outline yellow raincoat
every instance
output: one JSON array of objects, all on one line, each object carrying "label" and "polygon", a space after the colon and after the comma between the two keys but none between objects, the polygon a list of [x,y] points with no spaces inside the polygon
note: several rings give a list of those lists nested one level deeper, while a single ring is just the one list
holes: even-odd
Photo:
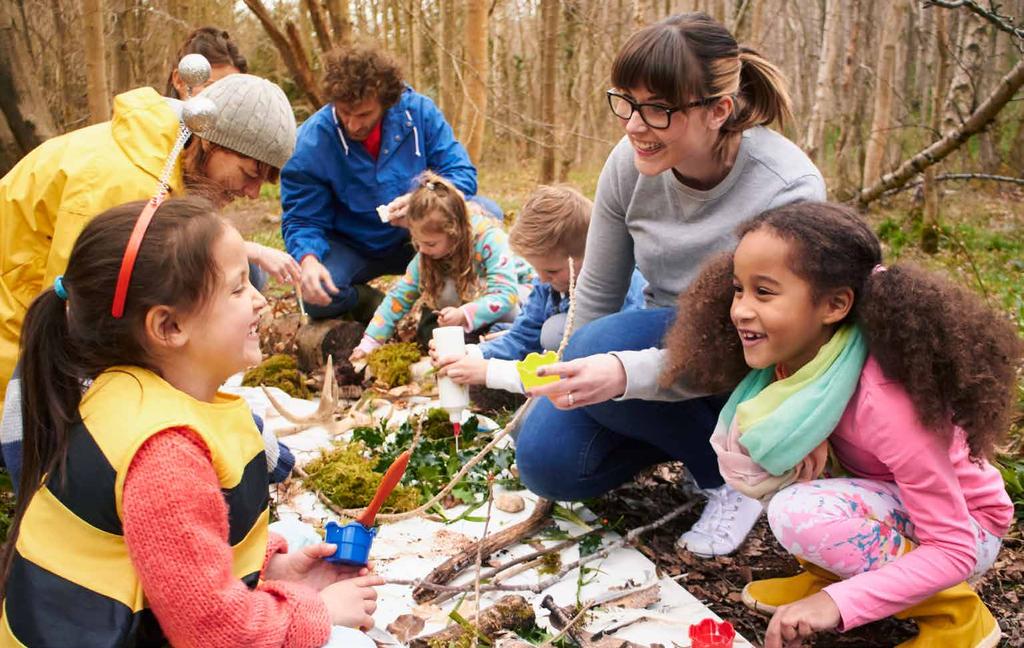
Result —
[{"label": "yellow raincoat", "polygon": [[[154,196],[159,177],[178,134],[179,119],[165,98],[151,88],[141,88],[118,95],[114,100],[112,120],[53,138],[32,151],[0,180],[0,402],[17,362],[21,326],[30,302],[65,269],[74,241],[87,222],[110,207]],[[183,190],[180,159],[170,179],[172,193]]]}]

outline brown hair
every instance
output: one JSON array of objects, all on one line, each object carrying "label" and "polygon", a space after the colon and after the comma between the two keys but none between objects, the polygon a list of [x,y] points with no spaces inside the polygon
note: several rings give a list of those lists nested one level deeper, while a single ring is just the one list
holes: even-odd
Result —
[{"label": "brown hair", "polygon": [[622,47],[612,64],[611,83],[619,89],[626,90],[642,87],[676,105],[683,105],[692,101],[732,96],[735,102],[733,113],[722,126],[715,147],[716,154],[722,154],[729,138],[752,127],[777,121],[781,124],[792,119],[791,102],[784,77],[780,70],[751,48],[738,45],[728,29],[707,15],[699,12],[671,16],[635,32]]},{"label": "brown hair", "polygon": [[237,46],[226,31],[216,27],[206,26],[194,30],[186,39],[184,43],[178,51],[171,71],[168,76],[165,92],[165,96],[182,99],[173,83],[173,73],[177,68],[177,64],[184,56],[194,53],[200,54],[208,60],[211,66],[220,65],[230,65],[238,69],[242,73],[246,73],[248,69],[247,60],[239,51]]},{"label": "brown hair", "polygon": [[366,44],[359,44],[333,50],[325,57],[324,92],[329,102],[355,103],[372,98],[378,99],[385,111],[396,103],[404,90],[403,76],[398,63],[386,52],[374,46]]},{"label": "brown hair", "polygon": [[[1024,349],[1011,321],[991,310],[977,295],[937,274],[903,262],[883,272],[874,272],[882,257],[878,238],[852,209],[831,203],[796,203],[766,212],[738,228],[738,237],[766,228],[790,245],[788,262],[794,273],[809,282],[816,300],[834,289],[848,287],[854,291],[854,304],[844,322],[858,322],[870,351],[887,376],[899,382],[908,393],[922,424],[948,440],[952,423],[964,428],[972,458],[989,457],[1008,429],[1013,410],[1016,374]],[[681,316],[665,338],[670,358],[661,379],[664,385],[681,378],[693,388],[717,391],[733,388],[747,371],[740,342],[730,317],[733,289],[732,253],[711,261],[678,302]]]},{"label": "brown hair", "polygon": [[468,205],[460,192],[449,182],[433,172],[426,171],[418,178],[418,186],[412,193],[409,204],[407,217],[411,229],[414,225],[432,233],[443,233],[451,238],[453,246],[451,251],[444,259],[432,259],[420,254],[420,268],[421,292],[428,306],[435,308],[447,278],[453,278],[460,300],[471,301],[476,289],[476,279],[473,266],[473,233]]},{"label": "brown hair", "polygon": [[509,234],[509,243],[515,253],[521,256],[563,254],[579,259],[584,253],[593,203],[576,189],[568,184],[552,185],[540,185],[530,196],[524,205]]},{"label": "brown hair", "polygon": [[116,283],[126,244],[145,202],[133,202],[107,210],[87,224],[74,244],[63,279],[67,300],[60,298],[52,288],[42,292],[28,308],[21,336],[23,459],[18,501],[4,557],[2,582],[6,582],[19,522],[45,474],[63,474],[70,429],[77,418],[84,383],[115,365],[134,365],[153,369],[145,347],[143,329],[147,312],[156,305],[169,305],[189,313],[202,306],[217,282],[218,270],[211,248],[227,227],[208,202],[194,198],[171,199],[158,208],[139,248],[122,319],[110,315]]},{"label": "brown hair", "polygon": [[[210,158],[214,151],[221,149],[242,157],[249,158],[247,156],[207,140],[203,140],[198,136],[192,136],[186,144],[181,154],[182,169],[185,186],[191,193],[215,203],[219,203],[224,192],[223,188],[209,179],[206,168]],[[264,178],[264,182],[274,183],[278,182],[281,170],[261,160],[255,160],[257,164],[257,173]],[[204,141],[206,146],[201,145]]]}]

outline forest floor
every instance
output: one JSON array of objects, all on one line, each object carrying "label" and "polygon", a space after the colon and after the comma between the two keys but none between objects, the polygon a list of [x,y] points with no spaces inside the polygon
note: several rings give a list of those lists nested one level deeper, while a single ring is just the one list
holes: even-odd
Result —
[{"label": "forest floor", "polygon": [[[929,257],[917,249],[921,226],[913,190],[874,206],[867,217],[886,244],[888,261],[910,259],[948,272],[954,279],[979,291],[1016,321],[1024,332],[1024,226],[1024,191],[950,183],[945,188],[939,253]],[[781,549],[763,519],[734,556],[706,560],[675,550],[675,539],[697,519],[699,508],[642,538],[638,548],[670,575],[681,575],[680,583],[724,618],[732,621],[743,635],[759,643],[769,619],[747,609],[740,600],[740,590],[749,580],[795,574],[798,564]],[[980,594],[1003,626],[1005,646],[1024,646],[1024,542],[1020,521],[1024,514],[1024,458],[1022,454],[1024,415],[1024,388],[1019,384],[1018,419],[1000,461],[1008,487],[1017,504],[1018,520],[1006,539],[995,566],[977,582]],[[683,468],[676,463],[655,467],[605,496],[586,503],[615,528],[623,531],[638,527],[681,505],[691,495],[679,484]],[[241,201],[228,208],[228,216],[247,238],[282,248],[276,187],[257,201]],[[913,624],[887,619],[844,634],[826,633],[817,637],[812,645],[843,647],[893,645],[914,635]],[[535,184],[532,171],[483,170],[480,178],[483,191],[514,215]],[[0,538],[6,535],[6,523],[12,499],[0,473]],[[570,181],[592,196],[597,172],[570,176]]]},{"label": "forest floor", "polygon": [[[921,231],[919,198],[913,189],[874,205],[866,216],[886,246],[886,262],[910,260],[948,273],[953,279],[976,290],[1017,322],[1024,332],[1024,191],[949,182],[944,188],[943,211],[938,254],[926,256],[918,247]],[[679,582],[754,642],[761,641],[769,618],[748,610],[741,602],[740,591],[749,580],[796,574],[798,565],[781,547],[762,518],[743,546],[732,556],[706,560],[675,549],[675,540],[698,518],[699,508],[642,538],[638,548],[670,576],[683,575]],[[1018,418],[1000,462],[1017,505],[1018,519],[1007,538],[995,566],[975,584],[1004,631],[1003,646],[1024,646],[1024,541],[1020,521],[1024,511],[1024,456],[1022,452],[1024,417],[1024,383],[1019,385]],[[656,467],[601,498],[587,503],[598,515],[623,532],[642,525],[679,506],[691,495],[679,483],[682,465],[670,464]],[[825,633],[814,639],[813,646],[846,648],[894,645],[915,635],[914,624],[889,618],[843,634]],[[481,192],[495,199],[513,217],[535,185],[531,169],[481,171]],[[268,245],[281,245],[272,193],[266,200],[237,204],[229,215],[245,234]],[[597,173],[572,174],[568,181],[593,196]]]}]

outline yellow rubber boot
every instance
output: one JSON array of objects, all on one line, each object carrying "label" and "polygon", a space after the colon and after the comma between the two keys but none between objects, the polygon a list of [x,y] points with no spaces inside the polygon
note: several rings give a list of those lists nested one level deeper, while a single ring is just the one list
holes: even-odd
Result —
[{"label": "yellow rubber boot", "polygon": [[1001,631],[994,617],[971,587],[965,582],[940,592],[920,603],[894,616],[901,619],[913,618],[919,628],[919,634],[914,638],[901,644],[896,648],[991,648],[998,645],[1001,635]]},{"label": "yellow rubber boot", "polygon": [[804,570],[794,576],[753,581],[747,584],[742,591],[742,602],[752,610],[766,614],[773,614],[779,606],[795,602],[820,591],[828,585],[841,580],[838,576],[804,560],[797,559]]}]

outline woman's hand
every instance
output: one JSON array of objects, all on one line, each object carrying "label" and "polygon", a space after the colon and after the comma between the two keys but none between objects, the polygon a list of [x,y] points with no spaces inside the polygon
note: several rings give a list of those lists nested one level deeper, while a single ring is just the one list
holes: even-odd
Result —
[{"label": "woman's hand", "polygon": [[320,595],[327,608],[332,625],[340,625],[366,631],[373,627],[374,621],[372,617],[377,607],[377,592],[372,588],[384,584],[384,580],[377,575],[369,574],[334,583],[320,591]]},{"label": "woman's hand", "polygon": [[565,362],[552,364],[540,367],[536,373],[540,376],[557,375],[561,377],[559,381],[531,389],[527,395],[532,397],[547,396],[557,408],[566,410],[602,402],[621,396],[626,390],[626,375],[622,363],[612,354],[599,354]]},{"label": "woman's hand", "polygon": [[288,253],[253,242],[247,242],[247,255],[249,259],[282,284],[295,284],[301,279],[302,271],[300,265]]},{"label": "woman's hand", "polygon": [[297,551],[286,553],[278,553],[271,557],[263,574],[264,580],[279,580],[300,583],[319,591],[337,582],[369,574],[370,568],[332,564],[323,559],[336,553],[337,545],[329,543],[322,543],[303,547]]},{"label": "woman's hand", "polygon": [[486,383],[487,367],[487,359],[468,356],[456,357],[449,356],[440,359],[439,363],[442,367],[437,376],[446,376],[452,379],[456,384],[473,385],[482,385]]},{"label": "woman's hand", "polygon": [[464,313],[461,308],[455,307],[445,307],[438,312],[438,324],[441,326],[465,326],[466,321]]},{"label": "woman's hand", "polygon": [[792,604],[780,606],[770,620],[765,638],[764,648],[799,648],[804,640],[813,636],[816,632],[833,629],[839,625],[841,617],[838,607],[826,592],[821,591]]},{"label": "woman's hand", "polygon": [[331,295],[337,294],[339,290],[334,283],[328,270],[316,257],[310,254],[303,257],[301,265],[301,287],[303,298],[306,302],[321,306],[328,306],[332,300]]}]

